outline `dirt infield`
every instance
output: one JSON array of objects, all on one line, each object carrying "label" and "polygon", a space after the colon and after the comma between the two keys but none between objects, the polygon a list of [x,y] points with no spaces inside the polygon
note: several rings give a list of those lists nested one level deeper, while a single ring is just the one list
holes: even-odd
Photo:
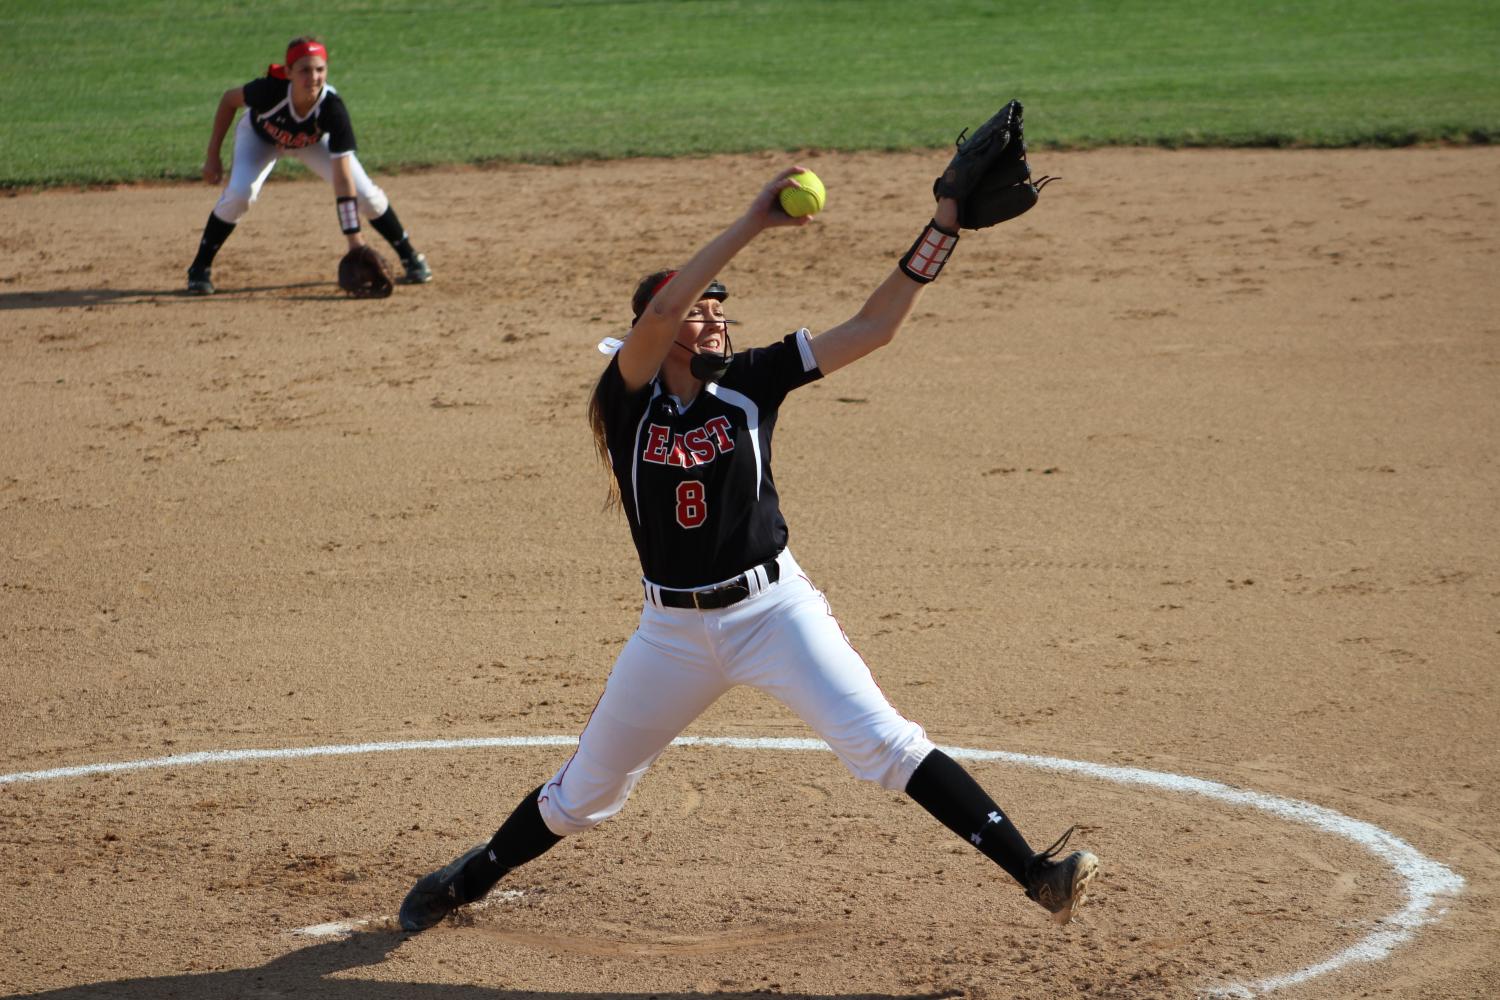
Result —
[{"label": "dirt infield", "polygon": [[[1063,178],[1024,219],[965,238],[895,344],[791,397],[781,415],[776,469],[795,550],[895,704],[940,743],[1169,775],[1166,787],[1001,758],[970,765],[1039,847],[1072,822],[1105,866],[1082,922],[1058,931],[996,869],[901,796],[852,781],[830,753],[760,746],[681,746],[664,755],[623,814],[518,872],[465,920],[408,938],[389,922],[411,879],[484,837],[569,751],[560,744],[247,759],[0,783],[0,993],[72,1000],[289,996],[354,1000],[957,997],[1189,997],[1225,989],[1293,997],[1465,998],[1500,995],[1500,804],[1500,308],[1500,152],[1485,148],[1350,152],[1090,152],[1033,157]],[[220,255],[213,299],[179,294],[213,191],[201,185],[0,197],[0,774],[210,751],[577,734],[639,609],[638,568],[622,517],[608,511],[583,412],[604,335],[622,333],[634,280],[706,240],[788,156],[411,173],[382,180],[438,277],[380,303],[343,300],[332,283],[341,241],[330,194],[319,182],[275,182]],[[925,222],[934,155],[803,155],[829,186],[829,208],[812,228],[765,235],[723,275],[744,347],[848,317]],[[774,701],[735,691],[690,729],[693,736],[797,739],[813,734]],[[1191,778],[1330,809],[1333,827],[1191,793]],[[1349,834],[1361,829],[1423,858],[1409,870]]]}]

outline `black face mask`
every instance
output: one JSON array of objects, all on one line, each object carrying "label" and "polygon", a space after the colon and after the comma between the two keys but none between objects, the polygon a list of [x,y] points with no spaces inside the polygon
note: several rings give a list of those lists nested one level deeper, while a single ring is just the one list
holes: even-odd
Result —
[{"label": "black face mask", "polygon": [[727,328],[724,334],[725,352],[721,354],[705,352],[693,352],[680,342],[674,342],[674,345],[691,353],[690,371],[693,376],[703,382],[720,381],[727,372],[734,358],[732,346]]},{"label": "black face mask", "polygon": [[722,379],[727,372],[733,360],[733,353],[726,353],[722,355],[709,353],[696,353],[690,361],[690,371],[695,378],[705,382],[716,382]]}]

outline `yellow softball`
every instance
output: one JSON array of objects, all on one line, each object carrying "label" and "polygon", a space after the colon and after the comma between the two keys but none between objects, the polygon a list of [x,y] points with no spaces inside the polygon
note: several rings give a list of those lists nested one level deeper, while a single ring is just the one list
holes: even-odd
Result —
[{"label": "yellow softball", "polygon": [[792,217],[798,217],[814,214],[822,210],[826,202],[826,191],[823,183],[812,171],[803,171],[793,175],[791,179],[796,181],[801,187],[789,187],[782,190],[779,195],[780,203],[785,212]]}]

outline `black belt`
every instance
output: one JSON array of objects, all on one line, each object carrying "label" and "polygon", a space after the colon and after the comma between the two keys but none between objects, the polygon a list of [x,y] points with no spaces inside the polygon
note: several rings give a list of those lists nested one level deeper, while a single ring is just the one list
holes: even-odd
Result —
[{"label": "black belt", "polygon": [[780,572],[778,562],[773,559],[725,583],[709,588],[697,590],[677,590],[658,588],[660,604],[667,607],[683,609],[716,610],[731,606],[750,596],[749,576],[759,570],[764,570],[769,585],[779,581]]}]

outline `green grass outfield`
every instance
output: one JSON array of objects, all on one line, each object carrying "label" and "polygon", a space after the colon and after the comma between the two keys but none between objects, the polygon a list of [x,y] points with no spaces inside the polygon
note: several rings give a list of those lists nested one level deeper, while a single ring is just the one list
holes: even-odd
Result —
[{"label": "green grass outfield", "polygon": [[1033,145],[1395,145],[1427,141],[1489,142],[1500,133],[1500,7],[1495,0],[1312,0],[1278,3],[1238,0],[998,2],[669,0],[476,3],[457,0],[331,0],[318,4],[277,0],[0,0],[6,58],[0,61],[0,187],[196,177],[219,94],[262,73],[294,34],[317,33],[330,45],[330,79],[349,102],[364,162],[375,170],[453,162],[667,156],[769,149],[888,149],[941,146],[1014,95],[1026,102]]}]

